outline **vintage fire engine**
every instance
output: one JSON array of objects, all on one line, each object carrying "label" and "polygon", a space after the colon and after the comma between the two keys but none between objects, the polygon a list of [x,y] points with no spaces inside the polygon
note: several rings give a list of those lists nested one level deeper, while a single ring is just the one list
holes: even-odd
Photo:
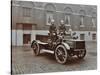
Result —
[{"label": "vintage fire engine", "polygon": [[49,37],[47,41],[46,39],[46,42],[45,42],[38,40],[33,40],[31,44],[31,49],[32,47],[33,51],[37,57],[40,53],[40,51],[41,51],[53,54],[55,57],[58,63],[63,64],[65,64],[67,62],[68,58],[76,56],[79,58],[77,59],[83,59],[85,57],[86,53],[85,41],[83,40],[78,40],[73,37],[70,33],[63,34],[63,32],[61,32],[61,33],[56,35],[55,33],[52,34],[58,38],[54,41],[52,41]]}]

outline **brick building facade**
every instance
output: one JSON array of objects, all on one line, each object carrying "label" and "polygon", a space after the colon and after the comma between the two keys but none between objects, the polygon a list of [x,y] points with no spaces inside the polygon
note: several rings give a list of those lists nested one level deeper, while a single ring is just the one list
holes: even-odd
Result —
[{"label": "brick building facade", "polygon": [[65,21],[65,25],[68,27],[72,27],[70,28],[74,31],[71,32],[76,32],[79,38],[77,39],[80,39],[88,41],[96,41],[97,31],[97,6],[91,5],[80,5],[68,4],[52,3],[40,2],[24,1],[15,1],[15,0],[11,2],[12,13],[11,18],[12,16],[12,23],[11,27],[12,27],[11,31],[12,35],[12,45],[15,46],[22,46],[28,44],[30,44],[32,40],[36,39],[37,37],[39,38],[38,34],[39,35],[47,35],[48,33],[48,29],[50,25],[50,20],[53,18],[55,21],[56,26],[58,27],[60,23],[60,20],[64,19],[63,20]]}]

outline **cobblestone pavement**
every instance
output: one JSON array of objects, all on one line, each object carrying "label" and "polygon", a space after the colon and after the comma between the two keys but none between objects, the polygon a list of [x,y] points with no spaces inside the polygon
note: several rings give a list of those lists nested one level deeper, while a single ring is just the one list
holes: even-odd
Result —
[{"label": "cobblestone pavement", "polygon": [[53,55],[51,54],[44,53],[39,56],[35,56],[31,48],[29,47],[12,47],[12,73],[13,75],[16,74],[26,74],[37,73],[52,72],[56,72],[60,71],[58,72],[65,71],[76,71],[81,70],[79,71],[84,70],[92,70],[97,69],[97,55],[96,51],[97,53],[96,49],[97,51],[96,47],[96,43],[88,43],[86,44],[87,48],[87,53],[86,57],[82,60],[79,60],[75,58],[70,58],[72,59],[68,61],[65,65],[60,65],[62,64],[57,63]]}]

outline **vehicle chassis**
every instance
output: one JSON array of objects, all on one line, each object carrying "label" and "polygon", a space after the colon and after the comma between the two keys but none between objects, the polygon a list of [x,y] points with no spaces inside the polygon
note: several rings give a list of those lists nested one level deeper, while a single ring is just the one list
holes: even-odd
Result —
[{"label": "vehicle chassis", "polygon": [[[49,53],[54,54],[55,57],[58,63],[63,64],[65,64],[67,62],[68,58],[72,57],[73,56],[77,56],[79,60],[80,59],[83,59],[84,58],[86,54],[85,41],[83,40],[72,40],[74,39],[70,40],[64,40],[61,38],[62,39],[57,39],[56,42],[48,43],[42,42],[38,40],[33,40],[31,45],[31,49],[32,48],[35,55],[38,56],[40,54],[40,50],[41,51]],[[67,42],[66,41],[72,42],[71,46],[68,42]]]}]

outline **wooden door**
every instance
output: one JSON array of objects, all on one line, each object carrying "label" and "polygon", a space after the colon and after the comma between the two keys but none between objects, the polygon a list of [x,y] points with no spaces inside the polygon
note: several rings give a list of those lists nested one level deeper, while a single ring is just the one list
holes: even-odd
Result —
[{"label": "wooden door", "polygon": [[31,38],[31,34],[23,34],[23,44],[30,44]]}]

